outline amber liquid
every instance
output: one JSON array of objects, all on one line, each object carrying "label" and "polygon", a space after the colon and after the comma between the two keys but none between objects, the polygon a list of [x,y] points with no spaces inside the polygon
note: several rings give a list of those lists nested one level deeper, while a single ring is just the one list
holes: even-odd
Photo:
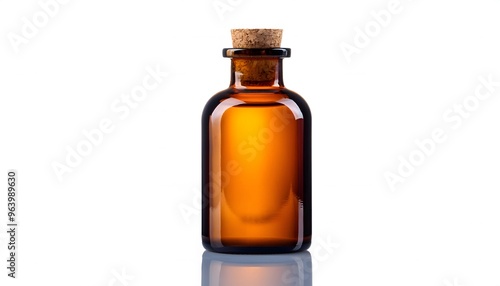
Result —
[{"label": "amber liquid", "polygon": [[311,226],[310,127],[310,111],[301,97],[285,89],[265,90],[253,90],[237,93],[230,88],[213,97],[206,106],[203,116],[203,176],[203,222],[202,235],[205,248],[214,251],[236,253],[265,253],[298,251],[306,249],[310,243]]}]

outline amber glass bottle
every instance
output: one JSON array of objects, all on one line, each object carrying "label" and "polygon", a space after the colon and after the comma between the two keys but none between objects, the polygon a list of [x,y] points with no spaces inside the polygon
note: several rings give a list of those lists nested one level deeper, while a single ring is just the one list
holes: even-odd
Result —
[{"label": "amber glass bottle", "polygon": [[[254,45],[256,37],[260,47],[223,49],[223,56],[231,59],[231,81],[229,87],[213,96],[205,106],[202,118],[202,242],[207,250],[228,253],[276,253],[300,251],[309,248],[311,240],[311,115],[307,103],[298,94],[283,87],[282,59],[290,56],[290,49],[271,47],[267,42],[277,30],[244,30],[243,34],[236,33],[237,40],[245,46],[249,38]],[[233,47],[235,40],[235,34],[233,29]]]}]

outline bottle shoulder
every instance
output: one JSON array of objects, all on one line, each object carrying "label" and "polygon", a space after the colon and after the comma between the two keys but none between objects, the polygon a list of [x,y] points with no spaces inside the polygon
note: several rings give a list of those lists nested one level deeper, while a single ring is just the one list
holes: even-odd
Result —
[{"label": "bottle shoulder", "polygon": [[216,109],[221,109],[221,105],[226,109],[233,107],[241,107],[250,106],[254,108],[257,107],[264,107],[276,105],[285,105],[296,112],[300,112],[303,118],[308,119],[311,117],[311,112],[307,103],[303,97],[297,93],[289,89],[283,87],[278,89],[240,90],[241,89],[228,88],[217,93],[210,98],[206,104],[203,113],[203,118],[211,116]]}]

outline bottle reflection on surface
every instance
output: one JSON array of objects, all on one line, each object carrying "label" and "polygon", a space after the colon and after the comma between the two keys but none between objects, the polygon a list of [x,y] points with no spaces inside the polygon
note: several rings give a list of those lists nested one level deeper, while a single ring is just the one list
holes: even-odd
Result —
[{"label": "bottle reflection on surface", "polygon": [[306,251],[297,253],[273,255],[244,255],[222,254],[205,251],[203,255],[202,266],[202,286],[312,286],[312,262],[310,253]]}]

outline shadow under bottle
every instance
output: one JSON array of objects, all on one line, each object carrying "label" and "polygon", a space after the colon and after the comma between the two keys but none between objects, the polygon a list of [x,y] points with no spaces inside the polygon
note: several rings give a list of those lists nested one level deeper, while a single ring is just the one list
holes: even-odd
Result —
[{"label": "shadow under bottle", "polygon": [[306,251],[298,253],[271,255],[239,255],[223,254],[207,252],[203,253],[202,270],[202,286],[234,286],[232,285],[244,286],[312,286],[312,274],[313,267],[310,253]]}]

